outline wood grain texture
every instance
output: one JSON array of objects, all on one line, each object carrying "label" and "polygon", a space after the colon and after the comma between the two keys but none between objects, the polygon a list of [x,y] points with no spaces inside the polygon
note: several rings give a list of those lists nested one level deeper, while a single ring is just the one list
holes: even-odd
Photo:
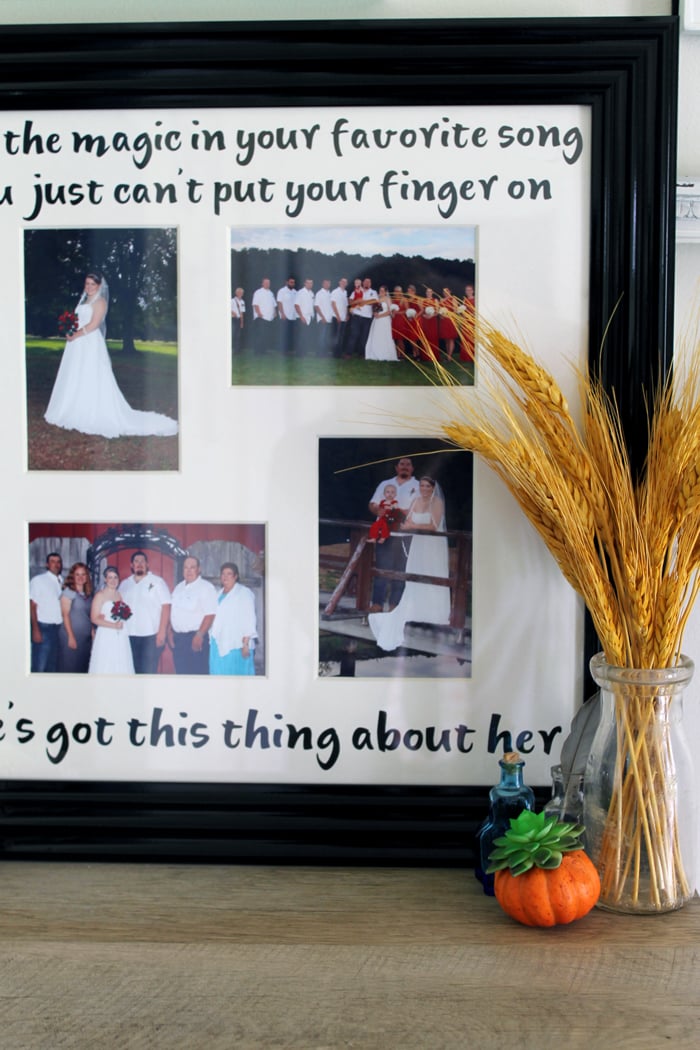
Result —
[{"label": "wood grain texture", "polygon": [[622,918],[596,910],[575,925],[547,930],[523,928],[506,917],[493,899],[485,898],[471,871],[34,863],[17,862],[2,865],[0,984],[3,1050],[53,1050],[247,1048],[453,1048],[621,1048],[696,1047],[700,1015],[700,903],[696,900],[680,912],[658,917]]}]

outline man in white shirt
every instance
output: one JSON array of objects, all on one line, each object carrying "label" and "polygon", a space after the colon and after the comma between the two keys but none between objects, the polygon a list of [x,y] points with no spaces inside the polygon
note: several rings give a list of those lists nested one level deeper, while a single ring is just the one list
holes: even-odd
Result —
[{"label": "man in white shirt", "polygon": [[58,649],[58,632],[62,619],[60,604],[62,585],[62,558],[56,551],[47,554],[46,571],[35,576],[30,581],[29,589],[30,599],[31,648],[31,672],[50,673],[57,671]]},{"label": "man in white shirt", "polygon": [[332,345],[333,327],[333,316],[330,279],[326,278],[322,280],[322,285],[314,297],[314,307],[317,325],[317,344],[319,353],[325,357],[330,355]]},{"label": "man in white shirt", "polygon": [[126,623],[132,650],[135,674],[157,674],[160,653],[166,641],[171,605],[171,595],[163,579],[149,571],[147,556],[143,551],[136,551],[131,558],[132,575],[120,583],[119,588],[123,600],[131,608],[132,616]]},{"label": "man in white shirt", "polygon": [[183,580],[175,587],[172,597],[169,637],[173,652],[176,674],[209,674],[209,633],[217,608],[217,595],[215,587],[201,576],[201,566],[198,558],[189,554],[183,562]]},{"label": "man in white shirt", "polygon": [[289,277],[285,285],[280,288],[277,294],[277,305],[280,329],[280,347],[284,353],[292,353],[294,349],[295,331],[294,325],[297,319],[297,314],[295,307],[297,293],[295,289],[295,277]]},{"label": "man in white shirt", "polygon": [[365,278],[362,283],[363,304],[352,309],[345,349],[346,356],[364,358],[365,350],[373,315],[373,308],[377,301],[377,292],[371,287],[371,278]]},{"label": "man in white shirt", "polygon": [[334,357],[342,357],[345,336],[347,331],[348,309],[347,278],[343,277],[339,281],[337,286],[331,293],[331,299],[333,334],[332,345]]},{"label": "man in white shirt", "polygon": [[[370,514],[376,518],[379,513],[379,504],[383,497],[384,489],[387,484],[393,484],[397,491],[397,501],[400,509],[406,512],[419,492],[419,483],[414,474],[413,461],[408,457],[402,457],[396,464],[396,472],[394,477],[382,481],[377,487],[369,503]],[[399,537],[391,535],[383,544],[375,544],[375,564],[377,568],[404,573],[410,544],[410,537]],[[405,581],[375,578],[373,585],[370,612],[383,612],[386,600],[391,610],[398,604],[405,586]]]},{"label": "man in white shirt", "polygon": [[238,286],[231,301],[232,335],[232,348],[234,353],[239,353],[242,347],[243,332],[245,324],[245,317],[246,307],[244,299],[244,289]]},{"label": "man in white shirt", "polygon": [[314,320],[315,313],[314,307],[313,279],[306,278],[303,287],[296,293],[295,308],[297,316],[297,350],[302,355],[311,352],[313,348],[313,340],[315,335]]},{"label": "man in white shirt", "polygon": [[274,294],[271,290],[269,277],[263,277],[260,288],[255,291],[252,301],[252,318],[253,322],[252,335],[252,341],[257,354],[275,349],[276,333],[277,306]]}]

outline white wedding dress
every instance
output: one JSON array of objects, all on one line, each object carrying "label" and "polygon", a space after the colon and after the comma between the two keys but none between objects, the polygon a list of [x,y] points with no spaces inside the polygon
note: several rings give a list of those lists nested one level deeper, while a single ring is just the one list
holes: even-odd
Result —
[{"label": "white wedding dress", "polygon": [[[66,343],[45,417],[48,423],[64,428],[109,438],[124,436],[169,436],[177,433],[178,423],[161,413],[133,410],[124,397],[113,374],[110,358],[102,331],[98,328]],[[92,304],[86,302],[78,305],[76,311],[81,328],[90,323],[92,316]]]},{"label": "white wedding dress", "polygon": [[[134,666],[127,628],[125,623],[121,630],[98,626],[95,635],[92,647],[88,673],[103,674],[134,674]],[[101,613],[106,619],[109,615],[114,601],[110,600],[103,603]]]},{"label": "white wedding dress", "polygon": [[[450,587],[418,582],[408,580],[406,584],[401,599],[391,612],[370,614],[368,618],[369,625],[379,647],[387,651],[393,651],[404,643],[404,629],[407,622],[415,622],[435,624],[448,624],[450,617]],[[412,537],[405,572],[448,579],[449,573],[447,537],[427,534],[417,534]],[[429,525],[432,519],[430,511],[413,513],[413,522],[417,525]],[[443,522],[439,531],[445,531]]]},{"label": "white wedding dress", "polygon": [[383,311],[373,317],[368,338],[365,347],[365,360],[398,361],[398,356],[392,334],[391,313],[389,303],[383,303]]}]

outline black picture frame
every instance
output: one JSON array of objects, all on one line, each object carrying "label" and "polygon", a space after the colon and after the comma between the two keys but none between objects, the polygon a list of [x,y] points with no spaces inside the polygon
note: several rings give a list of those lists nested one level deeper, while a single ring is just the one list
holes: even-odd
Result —
[{"label": "black picture frame", "polygon": [[[592,120],[590,351],[606,382],[621,404],[632,460],[639,464],[647,426],[642,388],[649,390],[671,361],[678,18],[673,17],[317,22],[5,27],[0,48],[0,106],[3,110],[128,108],[429,104],[575,103],[591,106]],[[358,786],[5,781],[0,783],[0,825],[3,857],[461,865],[472,863],[474,830],[485,812],[487,787]],[[584,660],[594,643],[589,634]]]}]

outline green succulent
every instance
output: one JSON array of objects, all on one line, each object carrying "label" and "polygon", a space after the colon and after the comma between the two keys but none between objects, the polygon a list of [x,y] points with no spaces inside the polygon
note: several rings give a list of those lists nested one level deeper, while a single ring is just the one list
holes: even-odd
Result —
[{"label": "green succulent", "polygon": [[514,876],[522,874],[534,866],[546,869],[554,869],[560,866],[564,853],[582,848],[579,838],[585,828],[579,824],[558,821],[554,816],[546,817],[544,811],[537,813],[524,809],[518,817],[510,819],[510,828],[501,836],[494,840],[494,847],[489,856],[488,874],[508,867]]}]

